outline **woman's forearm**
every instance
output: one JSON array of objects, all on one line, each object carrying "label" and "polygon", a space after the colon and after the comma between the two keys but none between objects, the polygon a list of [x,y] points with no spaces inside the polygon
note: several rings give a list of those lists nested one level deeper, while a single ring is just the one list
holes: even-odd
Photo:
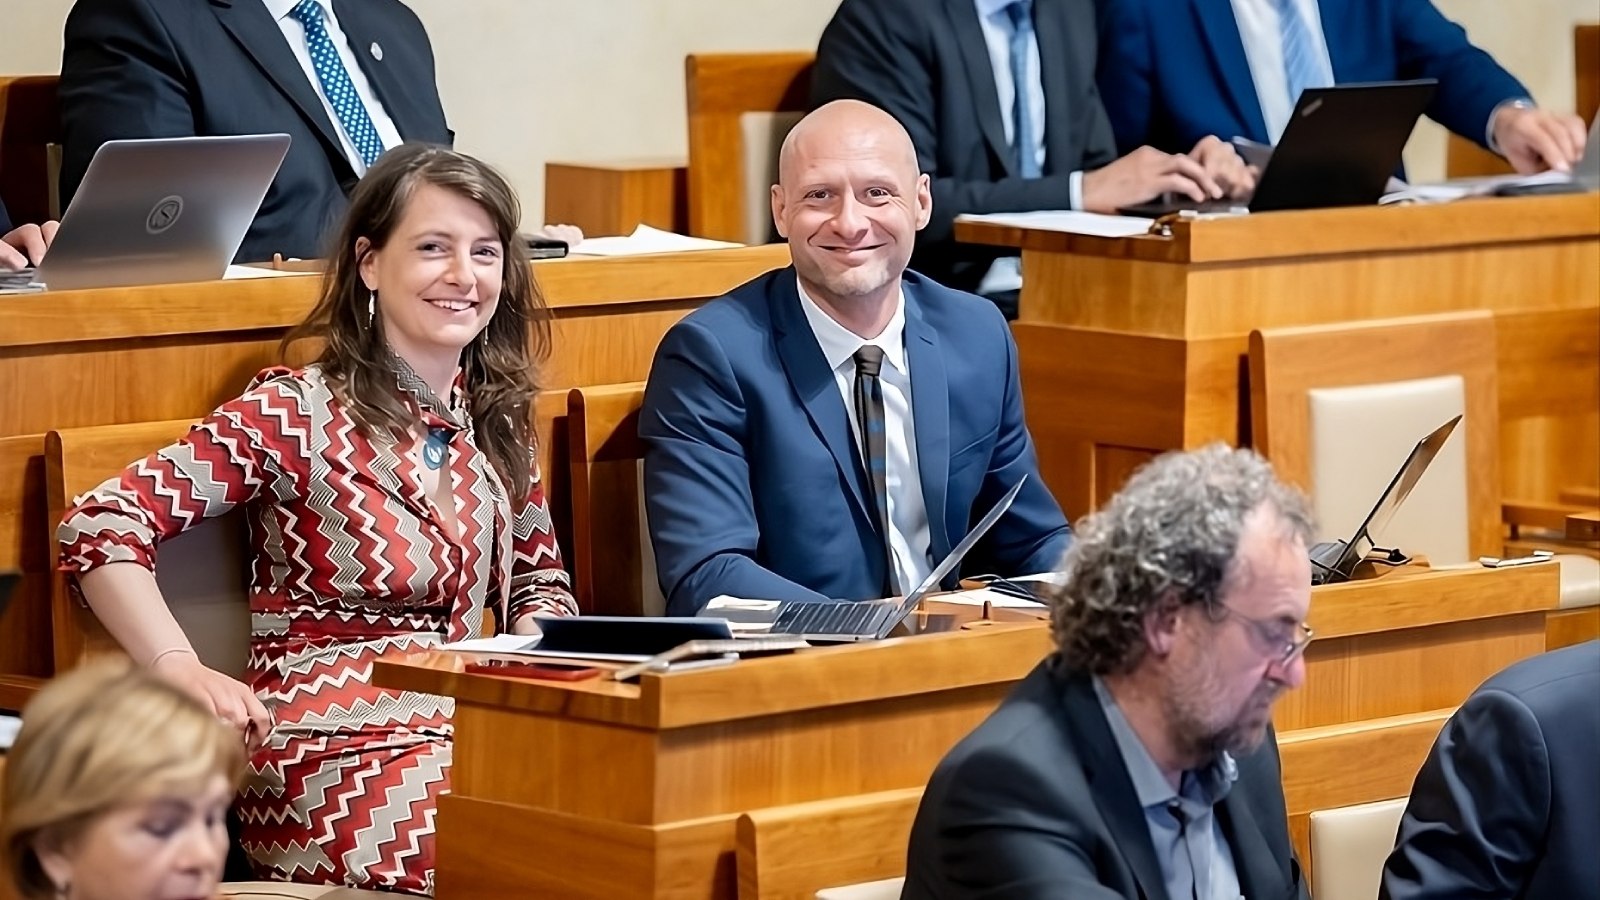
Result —
[{"label": "woman's forearm", "polygon": [[90,607],[107,631],[138,665],[149,666],[159,657],[173,651],[194,654],[192,645],[173,616],[163,597],[153,574],[141,565],[129,562],[113,562],[79,575],[79,586]]}]

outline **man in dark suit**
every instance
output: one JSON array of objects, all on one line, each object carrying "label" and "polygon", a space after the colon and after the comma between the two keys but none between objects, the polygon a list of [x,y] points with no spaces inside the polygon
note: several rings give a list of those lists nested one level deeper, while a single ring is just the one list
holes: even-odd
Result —
[{"label": "man in dark suit", "polygon": [[1274,144],[1285,126],[1302,88],[1429,77],[1440,83],[1427,114],[1452,131],[1504,155],[1519,171],[1568,170],[1581,158],[1586,136],[1580,119],[1534,108],[1528,91],[1486,53],[1471,44],[1462,28],[1442,15],[1429,0],[1101,0],[1101,37],[1098,80],[1120,148],[1147,144],[1172,151],[1204,135],[1238,136]]},{"label": "man in dark suit", "polygon": [[911,262],[914,268],[953,288],[979,291],[1011,306],[1020,281],[1014,262],[993,266],[997,257],[1015,261],[1014,250],[955,243],[952,222],[960,214],[1072,209],[1110,213],[1169,191],[1199,200],[1250,191],[1255,180],[1231,147],[1214,139],[1198,143],[1188,154],[1143,149],[1118,159],[1106,112],[1094,84],[1096,49],[1094,0],[843,0],[819,41],[812,91],[814,105],[842,98],[861,99],[888,111],[910,132],[922,171],[931,176],[934,213]]},{"label": "man in dark suit", "polygon": [[1600,678],[1600,641],[1592,641],[1527,659],[1499,673],[1475,691],[1446,724],[1418,776],[1400,826],[1396,846],[1385,867],[1380,897],[1389,900],[1465,900],[1472,898],[1519,898],[1533,900],[1600,897]]},{"label": "man in dark suit", "polygon": [[0,200],[0,271],[20,269],[38,264],[43,258],[59,224],[53,221],[41,225],[25,224],[13,227],[4,203]]},{"label": "man in dark suit", "polygon": [[1276,480],[1267,464],[1252,452],[1214,445],[1196,452],[1166,454],[1141,469],[1107,505],[1082,523],[1067,562],[1068,577],[1051,602],[1057,651],[1028,676],[992,715],[945,757],[930,779],[912,829],[903,900],[1110,898],[1162,900],[1289,900],[1308,896],[1290,841],[1270,712],[1275,698],[1303,681],[1311,577],[1305,544],[1312,530],[1304,497]]},{"label": "man in dark suit", "polygon": [[968,571],[1017,575],[1055,569],[1070,539],[1064,515],[1039,478],[1033,444],[1024,424],[1016,350],[1005,322],[990,304],[905,270],[917,230],[927,222],[933,202],[905,130],[879,109],[847,100],[826,106],[804,119],[786,138],[771,198],[774,220],[790,247],[795,265],[755,279],[689,315],[667,333],[654,359],[640,417],[648,522],[668,612],[692,615],[718,594],[773,600],[878,599],[913,589],[998,499],[1024,476],[1031,476],[1009,511],[966,559]]},{"label": "man in dark suit", "polygon": [[110,139],[284,132],[293,143],[238,253],[239,261],[267,261],[274,253],[307,258],[325,256],[324,239],[346,208],[346,196],[377,152],[406,140],[452,144],[436,88],[433,53],[417,15],[398,0],[95,0],[77,0],[67,18],[60,87],[64,137],[61,195],[69,202],[98,146]]}]

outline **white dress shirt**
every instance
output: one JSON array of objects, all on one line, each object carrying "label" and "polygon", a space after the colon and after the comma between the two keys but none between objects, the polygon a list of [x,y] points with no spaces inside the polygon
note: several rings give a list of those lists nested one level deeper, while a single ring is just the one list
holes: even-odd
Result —
[{"label": "white dress shirt", "polygon": [[[1285,66],[1280,18],[1274,0],[1231,0],[1232,6],[1263,118],[1269,143],[1276,144],[1289,120],[1298,98],[1290,97]],[[1327,83],[1334,83],[1317,0],[1288,0],[1298,6],[1311,34],[1313,55],[1327,77]],[[1233,136],[1221,135],[1224,140]]]},{"label": "white dress shirt", "polygon": [[[300,22],[289,14],[298,4],[300,0],[262,0],[278,26],[321,102],[328,119],[333,125],[344,152],[358,176],[363,175],[367,167],[350,136],[346,132],[323,88],[312,61],[304,27]],[[330,0],[316,0],[323,9],[325,26],[360,100],[367,111],[386,150],[403,142],[393,121],[379,100],[336,18]]]},{"label": "white dress shirt", "polygon": [[[1011,75],[1010,42],[1015,29],[1007,9],[1015,0],[974,0],[991,63],[1004,133],[1008,145],[1015,141],[1013,109],[1018,88]],[[1031,120],[1035,130],[1035,146],[1031,149],[1042,172],[1046,157],[1045,137],[1046,111],[1036,30],[1033,39],[1028,42],[1027,58],[1024,64],[1026,82],[1024,86]],[[978,294],[990,294],[1019,289],[1022,282],[1019,257],[1009,256],[997,259],[980,283]],[[1074,170],[1069,176],[1070,208],[1082,209],[1081,185],[1083,172]]]},{"label": "white dress shirt", "polygon": [[856,373],[853,354],[867,343],[878,347],[885,353],[880,375],[885,411],[885,437],[887,508],[890,524],[890,550],[893,557],[895,586],[902,595],[921,583],[932,570],[930,529],[919,473],[912,404],[911,375],[904,341],[905,303],[902,291],[897,290],[895,314],[880,335],[866,341],[837,322],[810,298],[803,285],[797,284],[802,310],[834,376],[858,449],[861,444],[861,427],[856,418],[853,396]]}]

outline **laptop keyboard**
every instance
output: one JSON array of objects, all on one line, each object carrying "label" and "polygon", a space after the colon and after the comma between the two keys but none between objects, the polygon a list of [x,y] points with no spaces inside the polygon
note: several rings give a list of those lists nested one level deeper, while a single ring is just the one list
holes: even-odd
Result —
[{"label": "laptop keyboard", "polygon": [[772,627],[772,633],[809,635],[828,634],[875,634],[884,617],[889,613],[889,606],[879,603],[846,602],[842,603],[790,603],[783,608]]}]

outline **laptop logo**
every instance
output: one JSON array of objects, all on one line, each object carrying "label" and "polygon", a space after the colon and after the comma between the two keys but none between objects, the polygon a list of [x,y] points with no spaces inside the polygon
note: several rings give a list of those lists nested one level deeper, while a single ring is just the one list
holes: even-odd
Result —
[{"label": "laptop logo", "polygon": [[1308,102],[1305,108],[1301,113],[1302,117],[1308,117],[1314,114],[1320,109],[1324,102],[1322,98],[1318,97]]},{"label": "laptop logo", "polygon": [[171,228],[178,220],[182,213],[184,205],[182,197],[175,195],[169,195],[158,202],[148,215],[145,227],[147,232],[152,235],[158,235]]}]

